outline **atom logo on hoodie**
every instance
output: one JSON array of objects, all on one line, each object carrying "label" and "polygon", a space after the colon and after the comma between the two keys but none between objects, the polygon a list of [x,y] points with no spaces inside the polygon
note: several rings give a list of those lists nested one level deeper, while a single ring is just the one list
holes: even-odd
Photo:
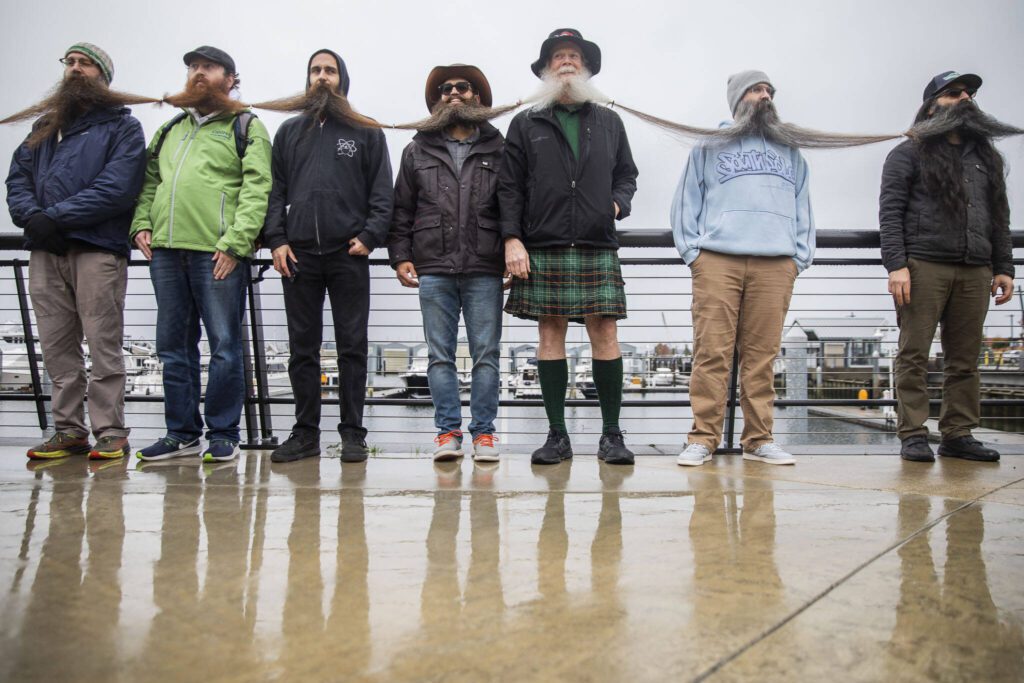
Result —
[{"label": "atom logo on hoodie", "polygon": [[350,157],[354,157],[356,152],[358,151],[355,141],[353,140],[338,139],[337,144],[337,151],[336,156],[340,157],[343,155]]}]

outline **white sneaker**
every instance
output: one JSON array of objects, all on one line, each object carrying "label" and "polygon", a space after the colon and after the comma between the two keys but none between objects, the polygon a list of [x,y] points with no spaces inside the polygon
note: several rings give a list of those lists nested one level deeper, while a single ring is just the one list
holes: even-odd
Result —
[{"label": "white sneaker", "polygon": [[712,460],[712,454],[707,447],[696,443],[689,443],[677,458],[677,465],[684,466],[699,466],[704,463]]},{"label": "white sneaker", "polygon": [[775,442],[769,442],[760,446],[752,452],[743,451],[743,459],[759,461],[774,465],[795,465],[795,460],[794,456],[786,451]]}]

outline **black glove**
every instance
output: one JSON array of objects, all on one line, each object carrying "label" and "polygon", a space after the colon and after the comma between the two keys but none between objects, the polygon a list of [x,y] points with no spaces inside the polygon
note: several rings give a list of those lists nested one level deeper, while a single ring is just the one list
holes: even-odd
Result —
[{"label": "black glove", "polygon": [[25,229],[25,235],[32,242],[32,246],[56,255],[64,255],[67,251],[67,243],[56,222],[50,218],[43,212],[37,212],[28,219]]}]

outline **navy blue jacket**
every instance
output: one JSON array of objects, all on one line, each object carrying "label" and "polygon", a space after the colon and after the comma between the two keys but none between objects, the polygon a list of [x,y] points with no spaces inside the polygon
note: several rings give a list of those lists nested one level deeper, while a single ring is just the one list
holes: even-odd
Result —
[{"label": "navy blue jacket", "polygon": [[[24,142],[14,153],[6,182],[8,207],[14,224],[22,229],[33,214],[43,211],[56,222],[67,238],[125,256],[130,254],[129,231],[134,205],[143,183],[146,163],[146,147],[142,126],[130,113],[129,108],[111,108],[87,113],[64,130],[60,142],[54,136],[31,150]],[[31,250],[34,246],[26,239],[25,248]]]}]

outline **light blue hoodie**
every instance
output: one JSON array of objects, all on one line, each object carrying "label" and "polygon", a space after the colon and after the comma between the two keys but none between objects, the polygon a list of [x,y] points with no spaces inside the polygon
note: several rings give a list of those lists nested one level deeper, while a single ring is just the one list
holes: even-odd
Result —
[{"label": "light blue hoodie", "polygon": [[791,256],[801,272],[811,264],[815,248],[815,227],[809,196],[807,164],[798,149],[782,146],[758,137],[749,136],[724,145],[695,147],[691,152],[671,206],[671,222],[675,245],[687,265],[691,264],[703,249],[727,254],[751,256]]}]

